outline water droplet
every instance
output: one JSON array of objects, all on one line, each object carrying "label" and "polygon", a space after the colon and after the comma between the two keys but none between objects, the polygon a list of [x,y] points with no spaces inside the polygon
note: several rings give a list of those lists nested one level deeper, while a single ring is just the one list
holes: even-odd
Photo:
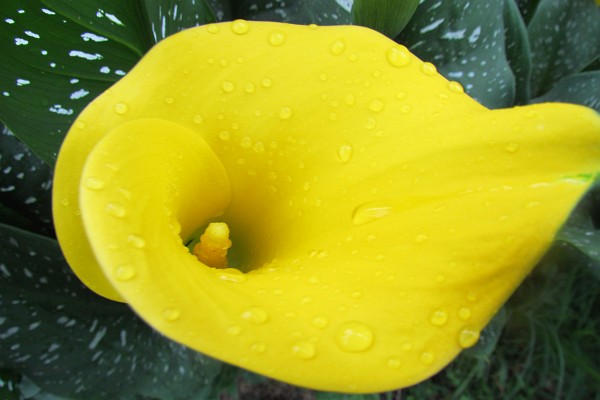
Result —
[{"label": "water droplet", "polygon": [[445,275],[441,274],[438,274],[435,279],[437,283],[443,283],[446,279]]},{"label": "water droplet", "polygon": [[431,315],[429,320],[433,325],[438,326],[442,326],[446,324],[448,320],[448,313],[442,310],[435,310]]},{"label": "water droplet", "polygon": [[77,121],[75,124],[75,126],[76,128],[82,130],[80,129],[84,129],[86,125],[85,122],[81,121]]},{"label": "water droplet", "polygon": [[253,150],[257,153],[261,153],[265,151],[265,147],[263,142],[258,141],[256,142],[255,142],[253,146]]},{"label": "water droplet", "polygon": [[466,307],[462,307],[461,309],[460,307],[458,314],[460,319],[463,320],[468,320],[471,316],[472,313],[470,309]]},{"label": "water droplet", "polygon": [[275,46],[275,47],[280,46],[284,43],[286,39],[286,35],[282,32],[278,30],[275,30],[269,34],[269,38],[268,39],[270,45]]},{"label": "water droplet", "polygon": [[194,115],[193,119],[193,123],[197,124],[201,124],[202,123],[204,119],[201,115],[197,114],[198,115]]},{"label": "water droplet", "polygon": [[411,351],[413,348],[413,344],[410,342],[404,342],[401,347],[402,351],[407,352]]},{"label": "water droplet", "polygon": [[238,283],[242,283],[247,280],[247,276],[241,271],[237,269],[233,268],[227,268],[218,272],[218,278],[224,281]]},{"label": "water droplet", "polygon": [[313,302],[313,297],[311,296],[306,296],[302,298],[300,302],[301,302],[302,306],[303,305],[309,304]]},{"label": "water droplet", "polygon": [[99,190],[105,187],[105,183],[104,181],[97,178],[89,177],[91,178],[87,178],[85,184],[86,188],[93,190]]},{"label": "water droplet", "polygon": [[222,88],[224,92],[230,93],[234,91],[235,89],[235,84],[232,82],[228,81],[224,81],[222,84]]},{"label": "water droplet", "polygon": [[168,104],[173,104],[175,101],[176,100],[172,97],[167,97],[166,99],[165,97],[165,102]]},{"label": "water droplet", "polygon": [[400,100],[404,100],[406,97],[406,92],[402,91],[401,91],[397,93],[395,97],[396,97],[396,99]]},{"label": "water droplet", "polygon": [[505,146],[505,150],[509,153],[513,153],[517,152],[519,148],[519,144],[515,142],[510,142]]},{"label": "water droplet", "polygon": [[467,348],[471,347],[476,344],[479,338],[480,334],[477,330],[470,328],[464,328],[459,332],[458,341],[461,348]]},{"label": "water droplet", "polygon": [[385,105],[383,101],[379,99],[374,99],[370,104],[369,106],[370,110],[374,111],[375,112],[381,112],[383,109]]},{"label": "water droplet", "polygon": [[454,81],[450,81],[448,84],[448,88],[451,92],[456,93],[464,93],[464,89],[462,85],[458,82]]},{"label": "water droplet", "polygon": [[401,367],[401,363],[400,359],[396,358],[389,358],[387,362],[387,366],[392,369],[398,369]]},{"label": "water droplet", "polygon": [[104,211],[107,214],[114,217],[121,218],[125,217],[127,212],[125,208],[121,205],[117,203],[108,203],[105,207]]},{"label": "water droplet", "polygon": [[207,31],[212,34],[215,34],[219,32],[219,26],[216,24],[208,24],[206,27]]},{"label": "water droplet", "polygon": [[343,324],[339,327],[336,336],[336,342],[343,351],[350,352],[360,352],[368,350],[373,345],[374,339],[374,335],[372,329],[364,323],[354,321],[350,321]]},{"label": "water droplet", "polygon": [[376,221],[389,215],[393,212],[393,208],[389,205],[374,203],[366,203],[356,207],[352,215],[352,220],[353,224],[357,226]]},{"label": "water droplet", "polygon": [[311,359],[315,357],[316,353],[316,349],[314,344],[310,342],[306,341],[297,341],[292,345],[291,349],[292,355],[298,358],[305,360]]},{"label": "water droplet", "polygon": [[478,297],[476,293],[472,292],[469,292],[467,295],[467,299],[472,302],[474,302],[476,301]]},{"label": "water droplet", "polygon": [[422,353],[420,357],[421,362],[427,365],[431,365],[434,362],[435,358],[434,354],[430,352],[426,351]]},{"label": "water droplet", "polygon": [[248,308],[240,315],[242,319],[253,323],[257,325],[262,324],[266,322],[268,318],[268,314],[264,309],[254,306]]},{"label": "water droplet", "polygon": [[227,131],[220,131],[218,135],[221,140],[229,140],[230,136],[230,133]]},{"label": "water droplet", "polygon": [[146,244],[145,240],[141,237],[137,235],[133,234],[132,234],[127,237],[127,242],[134,247],[139,249],[144,248]]},{"label": "water droplet", "polygon": [[387,52],[386,56],[389,63],[393,66],[398,67],[402,67],[407,65],[411,62],[411,57],[410,53],[406,47],[401,45],[397,45],[390,48]]},{"label": "water droplet", "polygon": [[358,299],[362,297],[363,296],[363,292],[359,290],[355,291],[354,290],[351,294],[351,298],[356,299]]},{"label": "water droplet", "polygon": [[411,106],[406,104],[400,107],[400,112],[403,114],[408,114],[411,110]]},{"label": "water droplet", "polygon": [[241,139],[240,144],[242,147],[248,149],[252,147],[252,140],[250,137],[246,136]]},{"label": "water droplet", "polygon": [[240,19],[233,21],[230,26],[232,31],[236,34],[241,35],[248,33],[250,26],[248,22],[244,20]]},{"label": "water droplet", "polygon": [[256,89],[254,84],[252,83],[247,83],[245,86],[245,92],[248,93],[254,93]]},{"label": "water droplet", "polygon": [[177,320],[180,316],[180,311],[176,309],[172,308],[168,308],[163,311],[163,316],[166,321],[172,322]]},{"label": "water droplet", "polygon": [[339,40],[334,41],[331,46],[330,49],[333,55],[339,55],[343,53],[345,49],[345,42],[341,39],[337,39]]},{"label": "water droplet", "polygon": [[136,273],[135,269],[130,265],[120,265],[115,268],[114,273],[115,278],[120,281],[127,281],[132,279],[135,277]]},{"label": "water droplet", "polygon": [[279,113],[279,117],[282,119],[286,120],[292,117],[292,110],[288,107],[284,107],[280,109]]},{"label": "water droplet", "polygon": [[312,325],[320,329],[324,329],[325,328],[329,325],[329,320],[325,317],[321,316],[317,316],[312,319]]},{"label": "water droplet", "polygon": [[414,240],[416,244],[422,244],[428,241],[429,238],[428,235],[424,234],[419,234],[415,236]]},{"label": "water droplet", "polygon": [[308,25],[308,27],[310,30],[314,30],[318,29],[318,25],[317,25],[313,23],[312,23]]},{"label": "water droplet", "polygon": [[266,88],[270,88],[271,87],[273,82],[272,81],[270,78],[265,78],[261,81],[261,85]]},{"label": "water droplet", "polygon": [[[324,73],[323,73],[319,75],[319,79],[322,81],[327,81],[328,79],[328,75]],[[325,98],[322,99],[325,100]]]},{"label": "water droplet", "polygon": [[364,125],[365,128],[370,130],[374,129],[377,123],[377,121],[373,118],[368,118]]},{"label": "water droplet", "polygon": [[351,106],[355,104],[356,102],[356,97],[352,94],[347,94],[344,100],[347,105]]},{"label": "water droplet", "polygon": [[116,103],[114,107],[114,111],[118,114],[123,115],[127,113],[128,111],[128,106],[124,103]]},{"label": "water droplet", "polygon": [[262,354],[266,352],[267,348],[267,347],[264,343],[258,342],[251,344],[250,349],[251,351],[257,354]]},{"label": "water droplet", "polygon": [[228,327],[226,331],[227,334],[231,336],[236,336],[240,335],[242,331],[241,327],[240,327],[236,325],[231,325],[233,326]]},{"label": "water droplet", "polygon": [[421,66],[420,68],[423,73],[424,74],[428,76],[432,76],[436,74],[437,70],[435,66],[431,63],[427,62],[424,62]]},{"label": "water droplet", "polygon": [[66,207],[67,207],[71,204],[70,203],[69,199],[65,198],[63,198],[60,202],[61,206]]},{"label": "water droplet", "polygon": [[343,163],[345,163],[349,162],[351,158],[353,153],[353,149],[352,145],[347,143],[342,145],[338,147],[337,155],[339,160]]}]

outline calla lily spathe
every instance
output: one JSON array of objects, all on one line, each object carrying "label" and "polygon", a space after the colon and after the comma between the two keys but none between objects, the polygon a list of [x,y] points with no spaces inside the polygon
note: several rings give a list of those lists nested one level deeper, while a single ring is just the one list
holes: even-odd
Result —
[{"label": "calla lily spathe", "polygon": [[[578,106],[552,103],[490,112],[463,93],[460,84],[449,82],[401,46],[366,28],[301,26],[241,20],[191,29],[168,38],[152,49],[128,75],[84,109],[68,134],[59,155],[54,184],[54,214],[59,241],[72,268],[89,287],[108,298],[127,302],[146,321],[168,337],[211,356],[284,381],[316,389],[344,392],[376,392],[410,385],[426,379],[449,363],[462,350],[476,343],[480,331],[547,250],[561,225],[600,169],[600,119],[594,111]],[[203,265],[184,245],[187,240],[212,221],[228,223],[232,245],[226,270]]]}]

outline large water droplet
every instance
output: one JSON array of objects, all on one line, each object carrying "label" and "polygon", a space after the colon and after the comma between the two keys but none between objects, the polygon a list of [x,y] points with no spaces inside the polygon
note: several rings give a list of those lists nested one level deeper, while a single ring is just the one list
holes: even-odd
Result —
[{"label": "large water droplet", "polygon": [[342,163],[346,163],[349,162],[352,156],[353,152],[353,148],[351,144],[347,143],[346,144],[342,144],[338,149],[337,154],[338,158]]},{"label": "large water droplet", "polygon": [[266,311],[259,307],[253,306],[246,309],[240,316],[243,319],[258,325],[265,323],[268,319],[268,315]]},{"label": "large water droplet", "polygon": [[454,81],[450,81],[448,84],[448,88],[451,92],[456,93],[464,93],[464,89],[462,85],[458,82]]},{"label": "large water droplet", "polygon": [[463,320],[468,320],[471,316],[472,313],[470,309],[466,307],[462,307],[461,309],[460,307],[458,314],[460,319]]},{"label": "large water droplet", "polygon": [[265,78],[261,81],[261,85],[266,88],[270,88],[271,87],[273,83],[271,79],[269,78]]},{"label": "large water droplet", "polygon": [[467,348],[471,347],[476,344],[478,340],[480,335],[479,331],[471,328],[464,328],[459,332],[458,341],[461,348]]},{"label": "large water droplet", "polygon": [[210,24],[206,25],[206,28],[209,33],[214,34],[218,33],[219,31],[220,30],[218,25],[216,24]]},{"label": "large water droplet", "polygon": [[312,319],[312,325],[320,329],[324,329],[325,328],[329,325],[329,320],[325,317],[321,316],[317,316]]},{"label": "large water droplet", "polygon": [[141,237],[137,235],[133,234],[132,234],[127,237],[127,242],[134,247],[139,249],[144,248],[146,244],[145,240]]},{"label": "large water droplet", "polygon": [[119,218],[122,218],[126,216],[127,212],[124,206],[121,205],[117,203],[108,203],[105,207],[104,212],[108,215]]},{"label": "large water droplet", "polygon": [[244,20],[239,19],[232,22],[231,23],[231,29],[235,34],[242,35],[243,35],[249,32],[250,26],[248,22]]},{"label": "large water droplet", "polygon": [[379,220],[389,215],[393,212],[393,207],[386,204],[373,202],[374,203],[367,203],[357,206],[353,212],[352,216],[352,220],[353,224],[358,226],[362,225]]},{"label": "large water droplet", "polygon": [[298,358],[306,360],[314,358],[316,354],[316,349],[314,344],[308,341],[301,340],[303,341],[298,341],[293,344],[291,348],[292,355]]},{"label": "large water droplet", "polygon": [[180,316],[180,311],[174,308],[168,308],[163,311],[163,318],[167,321],[172,322],[177,320]]},{"label": "large water droplet", "polygon": [[385,105],[383,101],[379,99],[374,99],[370,104],[369,106],[370,110],[374,111],[375,112],[381,112],[383,109]]},{"label": "large water droplet", "polygon": [[427,75],[428,76],[432,76],[436,74],[437,70],[435,66],[431,63],[427,62],[424,62],[421,66],[420,68],[423,74]]},{"label": "large water droplet", "polygon": [[386,54],[388,62],[393,66],[398,67],[402,67],[407,65],[411,62],[411,57],[410,53],[406,47],[401,45],[396,45],[389,49]]},{"label": "large water droplet", "polygon": [[123,115],[127,113],[128,112],[128,108],[127,104],[123,103],[116,103],[114,107],[114,111],[118,114]]},{"label": "large water droplet", "polygon": [[276,30],[269,34],[269,36],[268,40],[270,45],[275,46],[275,47],[280,46],[284,43],[286,39],[286,35],[282,31]]},{"label": "large water droplet", "polygon": [[290,119],[292,115],[292,111],[291,108],[287,107],[282,107],[279,112],[279,117],[284,120]]},{"label": "large water droplet", "polygon": [[255,342],[257,343],[253,343],[250,347],[250,350],[254,353],[258,354],[262,354],[266,352],[267,348],[267,346],[263,343],[259,342]]},{"label": "large water droplet", "polygon": [[235,89],[235,84],[232,82],[228,81],[224,81],[222,84],[222,88],[224,92],[230,93],[234,91]]},{"label": "large water droplet", "polygon": [[339,55],[343,53],[345,49],[345,43],[343,39],[339,39],[335,41],[331,45],[330,49],[333,55]]},{"label": "large water droplet", "polygon": [[132,279],[135,277],[136,273],[135,269],[130,265],[120,265],[115,268],[114,273],[115,278],[120,281],[127,281]]},{"label": "large water droplet", "polygon": [[442,326],[446,324],[448,320],[448,314],[446,311],[440,310],[435,310],[431,315],[429,321],[430,319],[431,324],[435,325],[436,326]]},{"label": "large water droplet", "polygon": [[420,357],[421,362],[427,365],[431,365],[434,362],[435,358],[434,354],[432,352],[426,351],[422,353]]},{"label": "large water droplet", "polygon": [[105,187],[105,182],[102,180],[95,178],[91,177],[86,179],[85,183],[85,187],[88,189],[95,190],[99,190]]},{"label": "large water droplet", "polygon": [[247,280],[247,276],[241,271],[237,269],[233,268],[227,268],[218,272],[217,276],[221,280],[229,282],[238,283],[242,283]]},{"label": "large water droplet", "polygon": [[374,339],[374,335],[372,330],[370,327],[363,323],[355,321],[351,321],[343,324],[339,327],[336,336],[336,342],[342,351],[351,352],[360,352],[368,350],[373,345]]}]

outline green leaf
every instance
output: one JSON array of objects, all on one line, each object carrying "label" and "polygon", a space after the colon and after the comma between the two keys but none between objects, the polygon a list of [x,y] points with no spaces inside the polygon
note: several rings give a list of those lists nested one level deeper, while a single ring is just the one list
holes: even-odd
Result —
[{"label": "green leaf", "polygon": [[150,27],[154,41],[156,42],[182,30],[192,27],[216,21],[216,17],[211,9],[204,0],[142,0],[147,17],[150,22]]},{"label": "green leaf", "polygon": [[15,225],[24,229],[46,235],[53,236],[53,227],[51,219],[51,196],[52,174],[51,168],[36,156],[7,129],[0,125],[0,173],[2,180],[0,187],[0,222]]},{"label": "green leaf", "polygon": [[316,400],[379,400],[380,398],[379,394],[347,394],[324,392],[316,392]]},{"label": "green leaf", "polygon": [[530,49],[527,28],[517,5],[514,0],[505,0],[504,13],[504,17],[506,48],[506,54],[510,67],[514,74],[516,87],[515,100],[517,104],[526,104],[531,95],[530,83],[532,66],[531,51]]},{"label": "green leaf", "polygon": [[349,24],[352,22],[351,10],[347,2],[331,0],[233,0],[235,18],[242,18],[252,20],[259,20],[283,22],[299,24],[338,25]]},{"label": "green leaf", "polygon": [[505,28],[502,16],[504,12],[504,1],[487,1],[475,2],[467,0],[448,1],[424,0],[419,5],[412,19],[397,39],[423,60],[432,62],[445,77],[462,83],[467,93],[486,106],[492,108],[512,106],[515,96],[515,79],[507,60],[504,34]]},{"label": "green leaf", "polygon": [[556,240],[570,246],[576,250],[587,259],[585,263],[589,270],[600,280],[600,187],[595,187],[580,203],[574,211],[567,222],[558,234]]},{"label": "green leaf", "polygon": [[584,105],[600,112],[600,71],[590,71],[575,74],[562,79],[557,83],[553,87],[550,91],[535,99],[531,100],[531,103],[554,102],[564,102]]},{"label": "green leaf", "polygon": [[[133,25],[122,15],[116,15],[103,6],[92,7],[90,1],[73,2],[59,1],[49,2],[62,7],[64,14],[35,0],[3,0],[1,7],[3,18],[0,22],[0,52],[11,57],[0,64],[0,119],[45,162],[53,164],[56,158],[59,146],[70,125],[79,113],[90,101],[127,72],[139,58],[141,51],[141,39],[131,43],[127,40],[135,35],[124,32],[130,29],[137,31],[137,25]],[[89,14],[94,9],[96,14],[93,22]],[[134,1],[122,4],[136,4]],[[113,31],[107,33],[112,26]]]},{"label": "green leaf", "polygon": [[528,23],[532,17],[540,1],[541,0],[517,0],[517,3],[520,11],[526,23]]},{"label": "green leaf", "polygon": [[354,0],[352,11],[353,20],[354,24],[365,26],[374,29],[391,38],[395,38],[403,29],[410,20],[419,4],[419,0],[404,0],[400,1],[394,0]]},{"label": "green leaf", "polygon": [[528,27],[533,62],[532,81],[532,95],[536,97],[541,95],[550,89],[554,84],[562,78],[581,71],[600,56],[600,8],[593,0],[541,0]]},{"label": "green leaf", "polygon": [[4,400],[19,400],[20,396],[20,393],[17,386],[21,379],[20,375],[10,370],[0,369],[0,398]]},{"label": "green leaf", "polygon": [[0,346],[0,367],[9,368],[29,378],[45,392],[74,399],[134,399],[138,395],[167,400],[204,399],[214,378],[219,372],[221,364],[164,338],[152,330],[123,304],[111,302],[95,295],[78,282],[66,264],[55,241],[0,224]]}]

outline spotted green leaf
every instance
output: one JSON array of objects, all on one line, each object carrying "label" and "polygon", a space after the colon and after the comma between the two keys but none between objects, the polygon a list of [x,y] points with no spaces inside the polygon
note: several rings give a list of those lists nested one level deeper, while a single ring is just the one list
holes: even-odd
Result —
[{"label": "spotted green leaf", "polygon": [[235,18],[243,18],[251,20],[262,20],[284,22],[300,24],[339,25],[352,23],[351,8],[353,2],[345,0],[233,0]]},{"label": "spotted green leaf", "polygon": [[0,224],[0,366],[24,375],[46,392],[72,399],[133,399],[140,395],[155,399],[175,400],[204,399],[214,378],[218,373],[222,364],[167,340],[153,331],[124,305],[105,300],[93,294],[76,280],[66,264],[55,241],[33,234]]},{"label": "spotted green leaf", "polygon": [[19,375],[13,371],[4,369],[0,369],[0,398],[4,400],[19,400],[20,394],[18,389],[18,385],[21,379]]},{"label": "spotted green leaf", "polygon": [[354,0],[352,11],[352,15],[354,24],[370,27],[382,33],[391,38],[395,38],[399,34],[409,21],[413,15],[419,3],[419,0],[404,0],[400,1],[394,0]]},{"label": "spotted green leaf", "polygon": [[528,31],[531,45],[533,65],[532,78],[532,95],[536,97],[541,95],[550,89],[554,84],[562,78],[581,71],[600,56],[600,7],[592,0],[541,0],[538,5],[528,27]]},{"label": "spotted green leaf", "polygon": [[203,0],[142,0],[144,5],[143,9],[147,16],[153,41],[156,42],[184,29],[216,21],[216,17],[213,13],[212,8]]},{"label": "spotted green leaf", "polygon": [[496,108],[512,106],[515,96],[515,79],[506,56],[505,25],[502,16],[504,12],[504,1],[483,1],[477,2],[466,0],[449,1],[435,0],[422,0],[419,5],[412,19],[396,40],[407,45],[417,56],[436,65],[441,73],[449,79],[459,81],[470,95],[487,107]]},{"label": "spotted green leaf", "polygon": [[564,102],[580,104],[593,108],[600,113],[600,71],[590,71],[574,74],[564,78],[555,84],[550,91],[539,97],[531,101],[532,103],[551,102]]},{"label": "spotted green leaf", "polygon": [[506,44],[505,43],[507,59],[511,69],[515,77],[515,100],[517,104],[525,104],[530,99],[531,93],[531,89],[530,85],[532,65],[531,53],[527,28],[517,5],[516,0],[504,0],[504,17]]},{"label": "spotted green leaf", "polygon": [[0,126],[0,222],[18,226],[24,229],[47,235],[53,236],[53,228],[51,218],[51,209],[50,205],[51,197],[52,172],[49,166],[41,160],[26,146],[21,142],[5,127]]}]

